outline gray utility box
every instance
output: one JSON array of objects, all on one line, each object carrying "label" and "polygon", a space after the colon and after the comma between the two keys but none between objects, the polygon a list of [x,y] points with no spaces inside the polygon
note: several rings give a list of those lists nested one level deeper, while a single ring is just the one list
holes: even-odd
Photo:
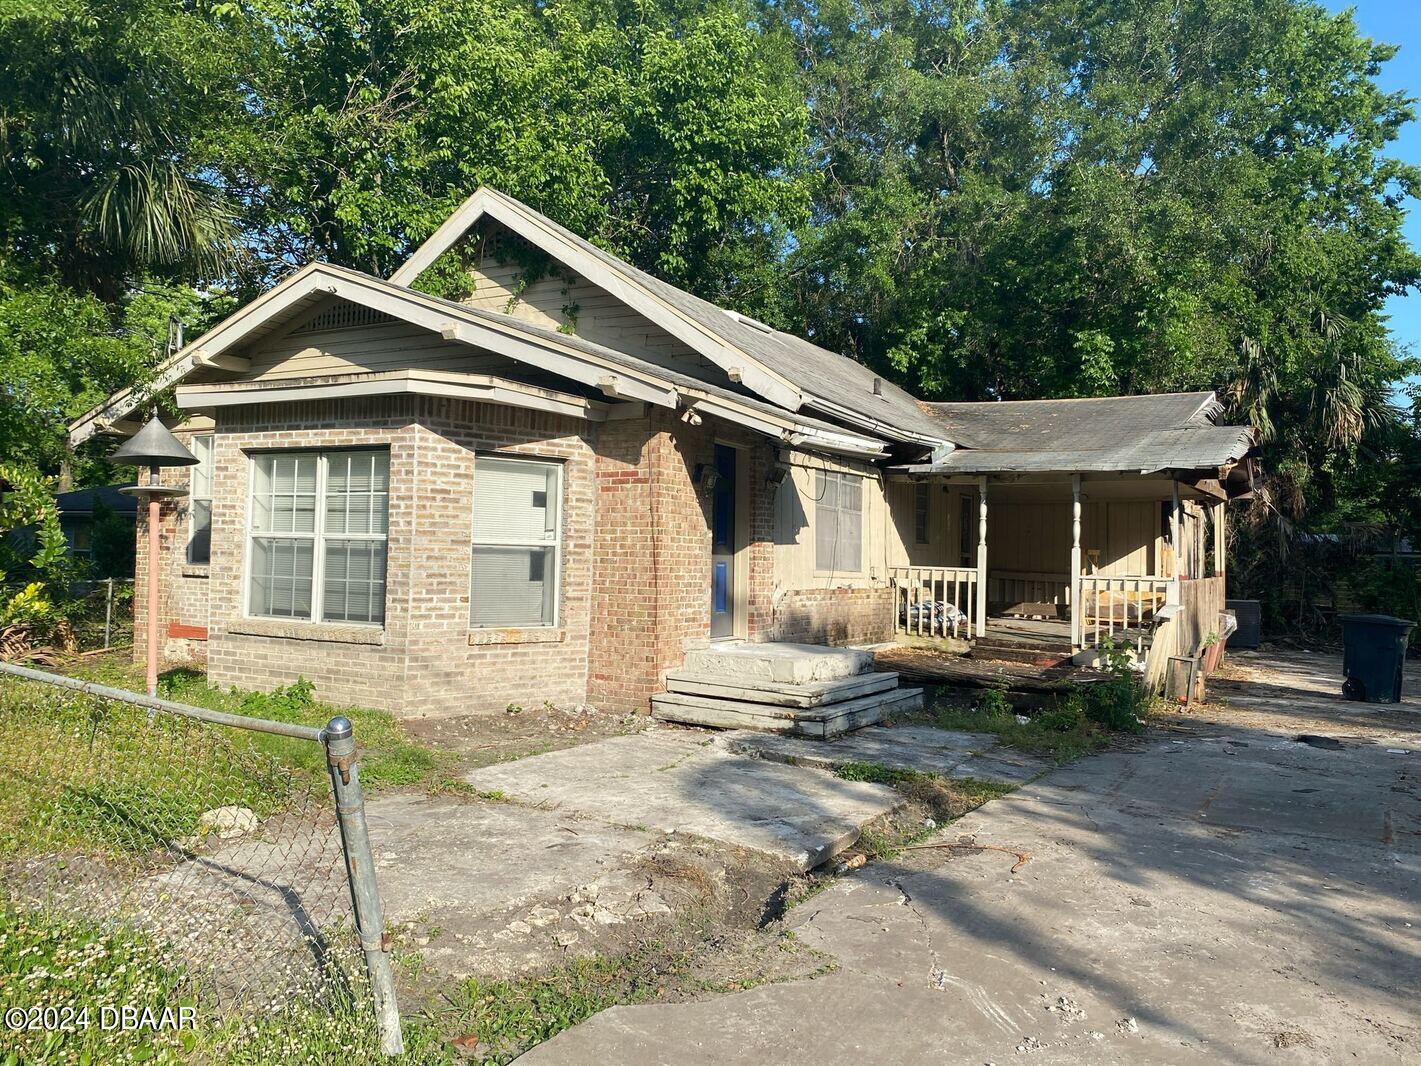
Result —
[{"label": "gray utility box", "polygon": [[1237,622],[1237,629],[1227,640],[1227,647],[1231,649],[1257,649],[1261,641],[1261,615],[1260,600],[1227,599],[1224,608],[1234,612]]}]

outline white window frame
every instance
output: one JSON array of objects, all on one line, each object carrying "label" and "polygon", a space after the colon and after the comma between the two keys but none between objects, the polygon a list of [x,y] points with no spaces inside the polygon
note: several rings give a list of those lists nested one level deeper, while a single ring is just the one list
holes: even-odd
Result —
[{"label": "white window frame", "polygon": [[[834,575],[855,576],[864,574],[865,538],[868,524],[866,515],[865,488],[866,477],[852,472],[818,468],[815,472],[814,525],[815,574],[821,576]],[[859,495],[859,508],[857,512],[859,524],[859,554],[852,569],[833,566],[822,566],[818,557],[819,511],[830,478],[854,483]],[[843,508],[836,505],[834,509],[837,514],[843,514]],[[824,478],[825,484],[821,488],[818,477]]]},{"label": "white window frame", "polygon": [[[201,461],[192,467],[190,477],[189,512],[186,562],[190,565],[203,566],[210,565],[211,540],[212,497],[215,474],[215,433],[196,434],[191,438],[194,444],[201,439],[205,439],[207,443],[208,466],[206,471],[208,496],[204,497],[197,495],[195,488],[197,478],[202,466]],[[204,498],[208,505],[208,559],[198,560],[193,558],[192,551],[196,530],[196,503]]]},{"label": "white window frame", "polygon": [[[468,585],[470,598],[468,625],[471,631],[506,629],[555,630],[561,623],[561,574],[563,550],[563,519],[565,499],[565,465],[562,461],[533,456],[514,455],[494,452],[480,452],[475,454],[475,472],[472,480],[473,494],[471,518],[475,516],[480,501],[477,487],[479,464],[490,460],[539,466],[552,469],[556,477],[556,493],[555,520],[550,531],[551,539],[539,542],[509,538],[476,539],[471,528],[469,559],[470,564]],[[472,619],[473,601],[473,549],[479,547],[552,548],[551,575],[553,595],[551,621],[542,625],[497,623],[475,624]]]},{"label": "white window frame", "polygon": [[[356,627],[383,631],[385,622],[366,622],[337,619],[328,621],[322,619],[324,604],[325,526],[327,475],[330,456],[355,452],[390,451],[387,445],[368,447],[337,447],[326,449],[263,449],[248,453],[247,505],[243,575],[243,617],[250,619],[309,625]],[[252,572],[252,543],[259,537],[274,539],[313,539],[311,614],[308,618],[251,613]],[[253,528],[255,472],[257,461],[264,456],[291,457],[316,455],[315,515],[312,530],[303,532],[256,533]],[[389,494],[387,490],[386,532],[382,534],[337,534],[334,539],[381,541],[386,545],[386,578],[385,599],[382,603],[382,618],[388,602],[389,524]]]}]

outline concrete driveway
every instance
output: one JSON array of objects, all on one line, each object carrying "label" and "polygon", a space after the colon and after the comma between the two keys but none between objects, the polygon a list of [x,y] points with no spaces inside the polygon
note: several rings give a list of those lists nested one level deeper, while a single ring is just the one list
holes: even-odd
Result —
[{"label": "concrete driveway", "polygon": [[[802,940],[837,957],[840,968],[828,976],[687,1003],[613,1008],[528,1053],[528,1063],[921,1062],[950,1063],[1415,1062],[1421,1054],[1421,737],[1416,704],[1370,713],[1297,683],[1287,670],[1260,658],[1232,685],[1238,697],[1266,689],[1264,706],[1212,707],[1155,731],[1135,749],[1081,760],[957,821],[939,840],[996,845],[1031,856],[1014,874],[1015,857],[997,850],[921,850],[858,871],[793,910],[788,922]],[[1316,747],[1293,738],[1331,724],[1343,748]]]}]

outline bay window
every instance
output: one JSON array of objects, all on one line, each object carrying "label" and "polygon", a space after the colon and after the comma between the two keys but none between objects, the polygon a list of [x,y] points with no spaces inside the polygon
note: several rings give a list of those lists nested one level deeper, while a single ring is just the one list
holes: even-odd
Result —
[{"label": "bay window", "polygon": [[560,535],[561,465],[554,463],[480,455],[475,459],[470,604],[470,627],[551,627],[557,623]]},{"label": "bay window", "polygon": [[291,452],[252,455],[250,492],[248,614],[255,616],[342,623],[382,624],[384,620],[389,480],[389,456],[387,450],[362,449],[321,452]]}]

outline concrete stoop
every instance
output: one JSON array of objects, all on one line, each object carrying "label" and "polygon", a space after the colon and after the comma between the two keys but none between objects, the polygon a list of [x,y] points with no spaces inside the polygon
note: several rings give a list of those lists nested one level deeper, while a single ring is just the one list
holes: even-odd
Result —
[{"label": "concrete stoop", "polygon": [[662,720],[716,728],[761,730],[825,739],[881,721],[888,715],[921,708],[922,690],[899,688],[896,672],[875,672],[872,651],[797,644],[769,643],[720,646],[688,653],[683,669],[667,675],[667,692],[652,698],[653,716]]}]

